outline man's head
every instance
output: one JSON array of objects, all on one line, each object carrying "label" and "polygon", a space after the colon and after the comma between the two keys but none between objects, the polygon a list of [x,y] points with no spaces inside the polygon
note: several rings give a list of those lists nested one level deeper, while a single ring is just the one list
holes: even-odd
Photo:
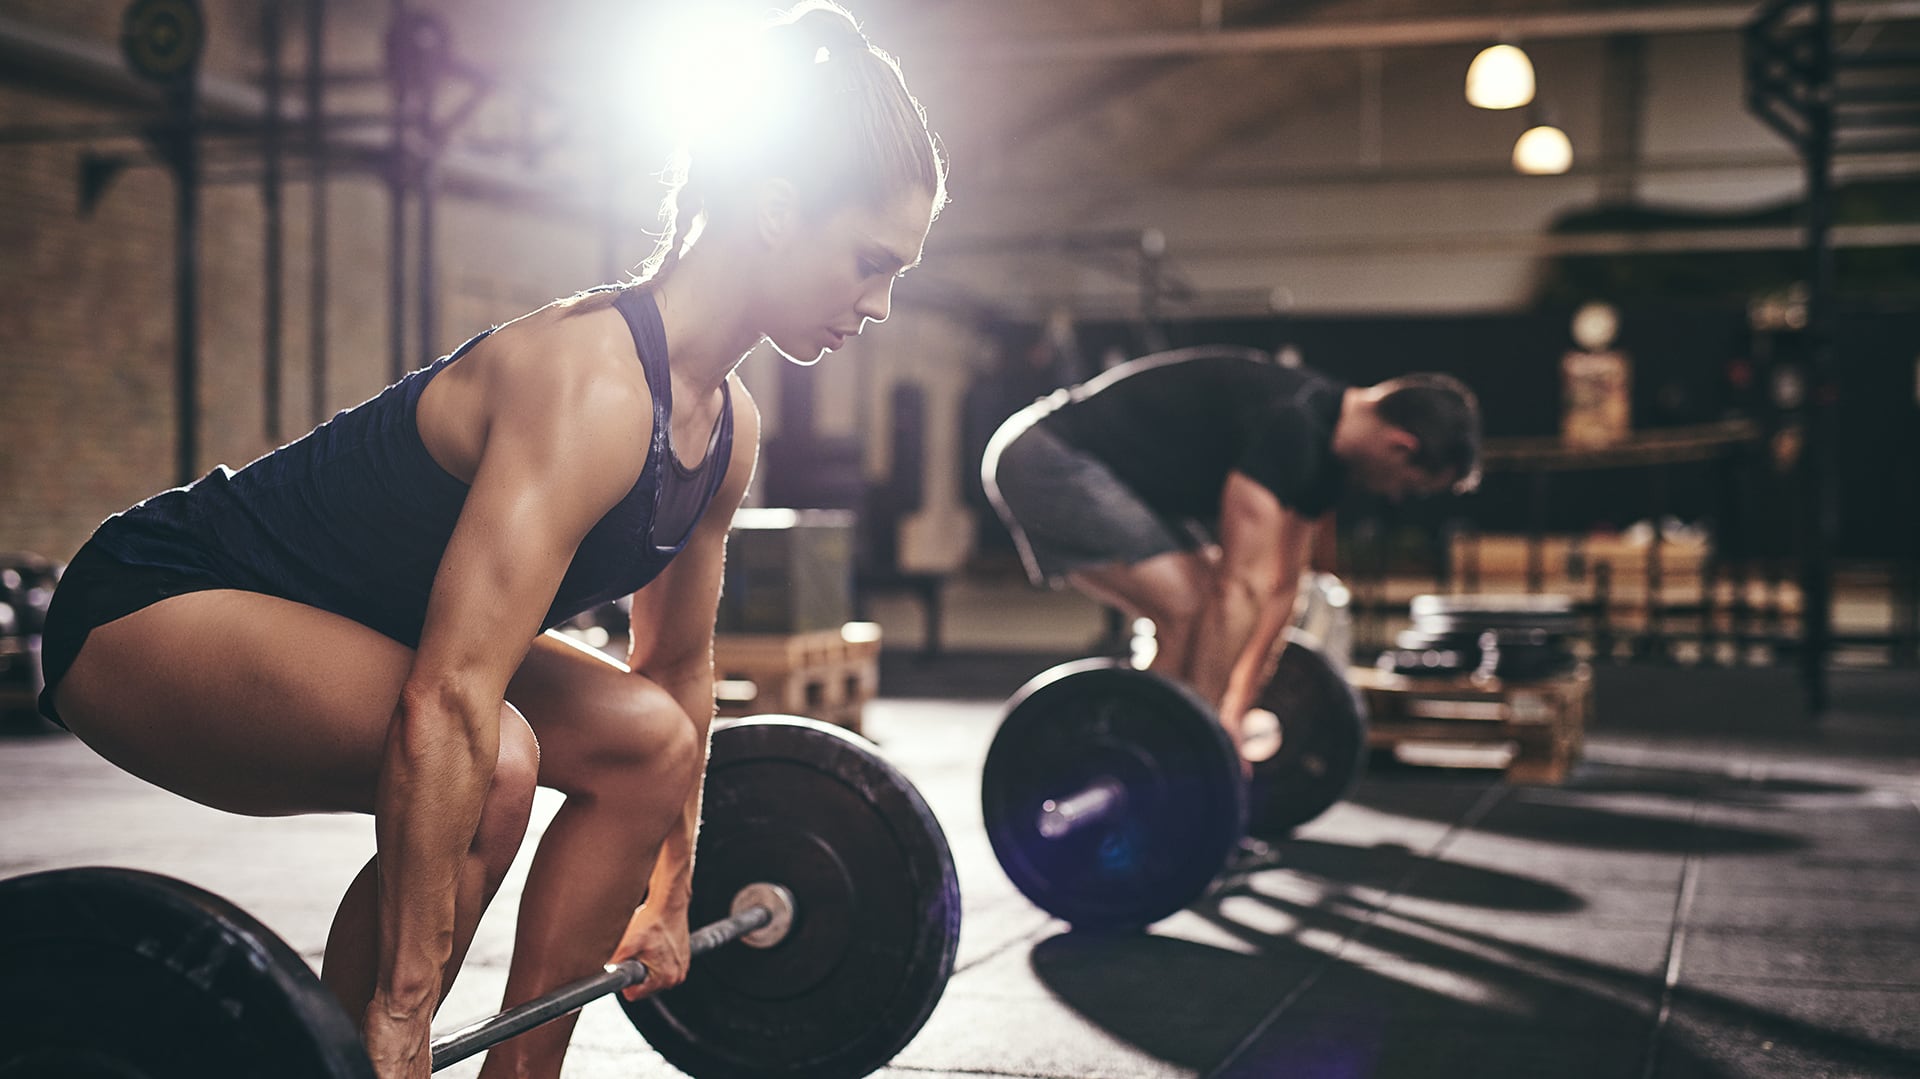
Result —
[{"label": "man's head", "polygon": [[1443,374],[1423,373],[1404,376],[1348,392],[1335,438],[1335,449],[1361,487],[1396,501],[1404,497],[1445,492],[1466,493],[1479,483],[1480,417],[1476,396],[1459,380]]}]

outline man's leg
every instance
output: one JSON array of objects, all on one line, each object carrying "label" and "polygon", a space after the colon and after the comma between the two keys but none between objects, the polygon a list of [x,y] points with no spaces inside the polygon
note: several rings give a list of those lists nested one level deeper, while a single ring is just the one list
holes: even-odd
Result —
[{"label": "man's leg", "polygon": [[1068,574],[1068,581],[1078,590],[1095,600],[1123,610],[1131,616],[1149,619],[1155,626],[1156,654],[1149,669],[1184,682],[1188,681],[1189,651],[1195,621],[1213,577],[1213,566],[1204,553],[1193,551],[1170,551],[1133,563],[1112,563],[1078,569]]}]

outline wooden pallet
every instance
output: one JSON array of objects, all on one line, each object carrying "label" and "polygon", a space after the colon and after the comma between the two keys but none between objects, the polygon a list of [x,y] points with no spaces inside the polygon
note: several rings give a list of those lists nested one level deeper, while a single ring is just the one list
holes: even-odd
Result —
[{"label": "wooden pallet", "polygon": [[1504,767],[1511,782],[1535,784],[1560,784],[1583,747],[1585,726],[1592,709],[1593,693],[1591,672],[1583,665],[1570,673],[1547,680],[1523,682],[1461,678],[1412,678],[1371,668],[1352,668],[1349,677],[1369,706],[1369,748],[1393,752],[1402,759],[1478,763]]},{"label": "wooden pallet", "polygon": [[772,713],[807,716],[860,732],[863,707],[877,693],[881,642],[878,624],[852,621],[841,628],[790,634],[718,634],[714,646],[717,712],[724,717]]}]

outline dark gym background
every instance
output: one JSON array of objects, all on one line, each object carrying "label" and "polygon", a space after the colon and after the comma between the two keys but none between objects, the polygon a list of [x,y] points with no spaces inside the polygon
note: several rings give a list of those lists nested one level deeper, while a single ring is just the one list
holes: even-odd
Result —
[{"label": "dark gym background", "polygon": [[[929,795],[959,858],[967,908],[959,971],[928,1028],[886,1074],[998,1076],[1887,1076],[1920,1074],[1920,926],[1910,908],[1920,854],[1920,6],[1908,0],[1778,0],[1762,5],[1629,0],[866,0],[851,5],[873,40],[897,54],[951,161],[951,200],[885,324],[808,370],[756,351],[742,369],[768,423],[751,506],[852,511],[843,596],[881,635],[879,687],[864,729]],[[0,620],[0,874],[99,862],[155,867],[227,893],[317,961],[335,895],[372,840],[364,821],[238,821],[131,781],[29,713],[37,617],[54,574],[106,514],[221,463],[240,466],[487,327],[635,267],[649,251],[666,140],[660,120],[685,19],[765,4],[608,0],[198,0],[205,47],[184,71],[129,46],[119,1],[0,0],[0,575],[11,620]],[[1151,351],[1211,343],[1250,345],[1360,384],[1419,369],[1456,373],[1480,393],[1490,451],[1480,492],[1395,508],[1349,497],[1322,562],[1351,587],[1355,666],[1391,647],[1418,592],[1565,592],[1592,629],[1576,645],[1596,691],[1582,755],[1561,784],[1511,782],[1498,768],[1414,768],[1378,758],[1351,798],[1148,935],[1112,941],[1065,932],[1010,887],[983,839],[978,772],[1002,699],[1052,662],[1120,646],[1121,620],[1075,595],[1030,589],[978,485],[978,455],[1000,420],[1040,395]],[[1631,377],[1626,441],[1592,457],[1561,444],[1576,312],[1609,309]],[[669,1074],[610,1010],[588,1009],[567,1075]],[[1531,104],[1503,112],[1470,106],[1461,91],[1475,55],[1501,41],[1525,47],[1537,82]],[[446,1017],[490,1011],[503,976],[512,911],[502,900]],[[1573,156],[1562,172],[1522,174],[1515,140],[1543,123],[1565,132]]]}]

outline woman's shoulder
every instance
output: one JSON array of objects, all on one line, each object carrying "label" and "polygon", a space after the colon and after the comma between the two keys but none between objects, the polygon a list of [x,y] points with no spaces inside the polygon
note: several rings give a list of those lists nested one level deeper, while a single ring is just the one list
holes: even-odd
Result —
[{"label": "woman's shoulder", "polygon": [[483,342],[487,372],[497,391],[545,396],[555,393],[608,392],[623,384],[634,385],[643,395],[647,388],[624,317],[611,304],[588,307],[551,305],[500,327]]},{"label": "woman's shoulder", "polygon": [[533,444],[564,445],[597,458],[643,460],[652,426],[653,398],[620,314],[610,307],[597,311],[547,307],[500,327],[445,374],[454,377],[445,402],[486,438],[510,428]]}]

